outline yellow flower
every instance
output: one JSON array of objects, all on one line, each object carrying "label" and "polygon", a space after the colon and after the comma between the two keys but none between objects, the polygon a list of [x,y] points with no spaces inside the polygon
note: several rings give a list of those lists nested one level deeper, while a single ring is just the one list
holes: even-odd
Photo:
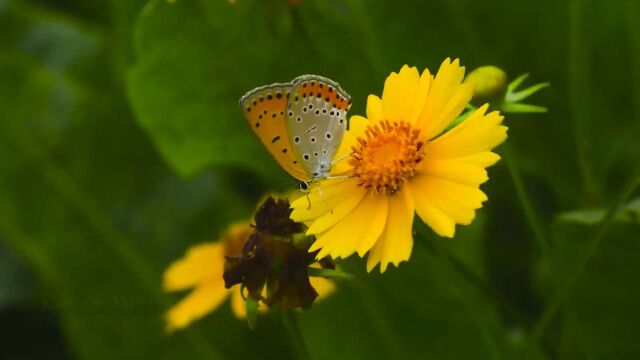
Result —
[{"label": "yellow flower", "polygon": [[464,70],[457,59],[452,62],[446,58],[435,77],[426,68],[421,76],[415,67],[403,66],[399,73],[392,73],[385,82],[382,98],[370,94],[367,104],[367,117],[353,116],[336,159],[351,153],[349,161],[338,162],[332,169],[332,175],[348,175],[347,178],[322,180],[306,197],[292,202],[292,220],[311,224],[307,234],[315,234],[316,240],[308,251],[320,250],[318,257],[345,258],[356,252],[361,256],[369,252],[366,270],[370,271],[379,263],[381,272],[385,271],[389,263],[396,265],[409,259],[413,247],[412,227],[414,212],[439,235],[453,238],[456,224],[471,224],[476,211],[487,198],[478,186],[488,180],[485,168],[496,163],[501,158],[490,150],[506,139],[507,128],[500,125],[503,118],[498,112],[486,113],[489,105],[484,105],[468,116],[463,123],[446,132],[447,127],[459,116],[471,99],[474,84],[463,84]]},{"label": "yellow flower", "polygon": [[[163,282],[164,291],[171,292],[193,289],[187,296],[165,313],[166,328],[169,333],[183,328],[218,308],[231,295],[231,308],[234,315],[241,319],[246,317],[245,301],[240,292],[240,285],[226,290],[223,278],[225,256],[239,254],[245,241],[246,241],[253,230],[248,221],[230,225],[223,235],[222,241],[201,244],[191,247],[185,256],[171,264],[164,273]],[[335,287],[334,283],[324,278],[314,277],[310,279],[313,288],[318,292],[318,300],[332,293]],[[258,310],[263,313],[267,310],[265,304],[260,304]]]}]

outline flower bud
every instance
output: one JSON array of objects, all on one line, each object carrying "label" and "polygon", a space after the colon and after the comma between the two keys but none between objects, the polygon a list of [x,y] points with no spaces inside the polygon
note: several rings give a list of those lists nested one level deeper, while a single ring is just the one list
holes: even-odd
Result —
[{"label": "flower bud", "polygon": [[494,101],[502,98],[506,90],[507,84],[507,75],[503,70],[495,66],[488,65],[477,68],[468,74],[465,80],[466,83],[473,82],[473,96],[472,98],[475,103],[482,103]]}]

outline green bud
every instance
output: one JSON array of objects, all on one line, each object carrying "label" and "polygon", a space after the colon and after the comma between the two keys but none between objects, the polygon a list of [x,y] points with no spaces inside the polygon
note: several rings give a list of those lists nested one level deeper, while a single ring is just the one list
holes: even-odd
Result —
[{"label": "green bud", "polygon": [[507,84],[507,75],[503,70],[495,66],[480,66],[468,74],[465,80],[466,83],[473,83],[473,101],[479,103],[489,102],[502,98],[506,90]]}]

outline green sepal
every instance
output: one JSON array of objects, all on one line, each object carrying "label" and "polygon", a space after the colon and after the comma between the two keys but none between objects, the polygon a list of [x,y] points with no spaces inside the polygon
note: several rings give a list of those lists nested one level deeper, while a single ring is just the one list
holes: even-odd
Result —
[{"label": "green sepal", "polygon": [[522,100],[534,94],[540,90],[549,86],[550,86],[550,83],[546,82],[544,83],[539,83],[531,86],[523,90],[517,92],[513,92],[508,90],[505,96],[505,100],[509,102],[517,102]]},{"label": "green sepal", "polygon": [[251,330],[255,330],[257,325],[258,317],[258,308],[259,304],[258,300],[253,299],[252,297],[248,296],[245,301],[246,307],[246,311],[247,321],[248,325]]},{"label": "green sepal", "polygon": [[330,278],[345,279],[350,280],[354,278],[354,275],[345,272],[341,270],[333,269],[313,268],[309,268],[308,273],[310,277],[321,277]]},{"label": "green sepal", "polygon": [[307,235],[303,232],[301,233],[297,233],[292,235],[291,238],[293,245],[297,248],[301,249],[305,249],[309,248],[315,237]]},{"label": "green sepal", "polygon": [[529,104],[517,103],[503,102],[499,109],[505,113],[543,113],[547,112],[547,108],[545,107],[534,105]]},{"label": "green sepal", "polygon": [[520,85],[528,78],[529,74],[525,73],[518,77],[508,85],[503,101],[500,105],[500,110],[506,113],[542,113],[547,112],[547,108],[535,105],[520,103],[518,102],[525,99],[545,88],[551,85],[547,82],[536,84],[522,90],[517,90]]}]

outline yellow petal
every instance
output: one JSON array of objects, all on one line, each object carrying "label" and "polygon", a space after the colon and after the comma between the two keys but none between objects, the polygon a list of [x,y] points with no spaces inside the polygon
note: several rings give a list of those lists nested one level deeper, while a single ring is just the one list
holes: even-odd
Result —
[{"label": "yellow petal", "polygon": [[425,150],[425,154],[432,158],[449,158],[464,157],[488,151],[492,149],[504,141],[507,137],[507,128],[500,125],[504,118],[497,112],[492,112],[485,115],[488,106],[484,105],[478,109],[459,125],[426,145]]},{"label": "yellow petal", "polygon": [[424,109],[419,118],[418,123],[422,131],[420,135],[427,139],[433,138],[445,129],[464,109],[470,100],[473,92],[473,84],[463,84],[464,74],[464,67],[459,66],[459,60],[457,59],[452,62],[447,58],[441,65],[429,89],[429,92]]},{"label": "yellow petal", "polygon": [[417,193],[432,205],[437,208],[458,224],[462,224],[469,225],[475,216],[475,210],[481,207],[483,202],[487,200],[486,195],[475,186],[469,186],[447,180],[426,175],[418,175],[412,181],[412,187],[414,194]]},{"label": "yellow petal", "polygon": [[488,180],[487,172],[484,167],[459,161],[456,159],[434,159],[426,156],[420,165],[419,171],[423,174],[435,177],[446,179],[460,183],[469,185],[476,186],[485,182]]},{"label": "yellow petal", "polygon": [[347,215],[338,223],[319,236],[310,249],[310,251],[321,249],[316,258],[320,259],[328,255],[334,258],[347,257],[354,253],[360,245],[360,239],[368,230],[372,224],[372,215],[376,210],[376,197],[370,194],[366,194],[360,203]]},{"label": "yellow petal", "polygon": [[414,206],[411,192],[407,186],[399,193],[388,197],[388,209],[387,223],[383,234],[370,251],[367,263],[367,271],[369,272],[380,262],[380,273],[385,272],[389,262],[397,266],[401,262],[409,259],[412,249],[413,243],[412,228],[414,213]]},{"label": "yellow petal", "polygon": [[349,126],[349,130],[345,132],[342,141],[336,154],[334,157],[334,163],[332,163],[331,175],[336,176],[348,174],[351,171],[352,167],[349,163],[349,159],[348,155],[354,151],[351,148],[358,145],[357,138],[363,136],[367,127],[370,123],[368,119],[357,115],[355,115],[350,118]]},{"label": "yellow petal", "polygon": [[246,319],[246,302],[243,298],[241,294],[241,286],[236,286],[231,289],[231,306],[232,312],[237,318],[242,319]]},{"label": "yellow petal", "polygon": [[[364,117],[357,115],[355,115],[350,118],[349,129],[346,133],[349,133],[354,139],[365,135],[366,128],[371,124],[371,120]],[[352,145],[356,145],[355,141]]]},{"label": "yellow petal", "polygon": [[485,151],[455,158],[455,160],[464,163],[472,165],[476,165],[485,168],[493,165],[500,160],[500,156],[490,151]]},{"label": "yellow petal", "polygon": [[334,282],[328,279],[320,277],[310,277],[310,282],[312,286],[318,294],[317,300],[319,301],[324,299],[330,295],[335,291],[336,286]]},{"label": "yellow petal", "polygon": [[411,123],[416,123],[424,110],[430,89],[433,78],[428,69],[425,69],[422,74],[415,95],[409,116],[407,120]]},{"label": "yellow petal", "polygon": [[415,181],[411,181],[409,184],[413,197],[415,206],[415,210],[419,217],[439,235],[447,237],[453,237],[455,233],[455,224],[454,220],[433,204],[419,185],[417,187]]},{"label": "yellow petal", "polygon": [[335,176],[339,176],[348,174],[351,171],[352,167],[349,163],[349,155],[353,152],[352,147],[356,145],[356,137],[347,130],[344,135],[341,143],[334,157],[331,168],[330,175]]},{"label": "yellow petal", "polygon": [[362,235],[359,244],[356,249],[359,256],[362,257],[372,248],[383,232],[387,221],[387,217],[389,209],[388,200],[388,196],[376,194],[371,194],[369,197],[372,202],[368,206],[372,207],[372,212],[370,218],[367,222],[368,224],[368,228]]},{"label": "yellow petal", "polygon": [[410,121],[409,116],[411,115],[414,105],[414,101],[420,82],[420,75],[418,71],[415,67],[409,67],[405,64],[401,69],[399,73],[391,73],[385,82],[382,98],[382,106],[385,119],[396,121]]},{"label": "yellow petal", "polygon": [[218,279],[222,279],[222,275],[224,263],[224,244],[221,242],[217,243],[207,243],[194,246],[190,248],[185,256],[171,264],[165,272],[163,276],[163,289],[168,292],[182,290],[196,286],[204,282],[209,282]]},{"label": "yellow petal", "polygon": [[195,320],[199,319],[216,309],[225,299],[228,295],[230,291],[225,288],[223,280],[221,276],[217,281],[210,282],[198,287],[177,304],[170,309],[165,315],[166,324],[166,328],[169,332],[180,329],[185,327]]},{"label": "yellow petal", "polygon": [[369,95],[367,99],[367,103],[366,112],[369,122],[376,123],[384,119],[384,115],[383,111],[382,100],[378,96],[374,95]]},{"label": "yellow petal", "polygon": [[307,232],[308,235],[320,234],[340,221],[354,209],[361,201],[365,195],[367,193],[361,189],[358,189],[349,193],[346,193],[339,203],[330,211],[312,223]]},{"label": "yellow petal", "polygon": [[357,183],[351,179],[345,180],[321,180],[316,184],[312,184],[308,194],[297,199],[290,204],[293,211],[289,218],[297,222],[304,222],[313,220],[324,215],[340,203],[344,199],[345,194],[349,194],[357,188]]}]

